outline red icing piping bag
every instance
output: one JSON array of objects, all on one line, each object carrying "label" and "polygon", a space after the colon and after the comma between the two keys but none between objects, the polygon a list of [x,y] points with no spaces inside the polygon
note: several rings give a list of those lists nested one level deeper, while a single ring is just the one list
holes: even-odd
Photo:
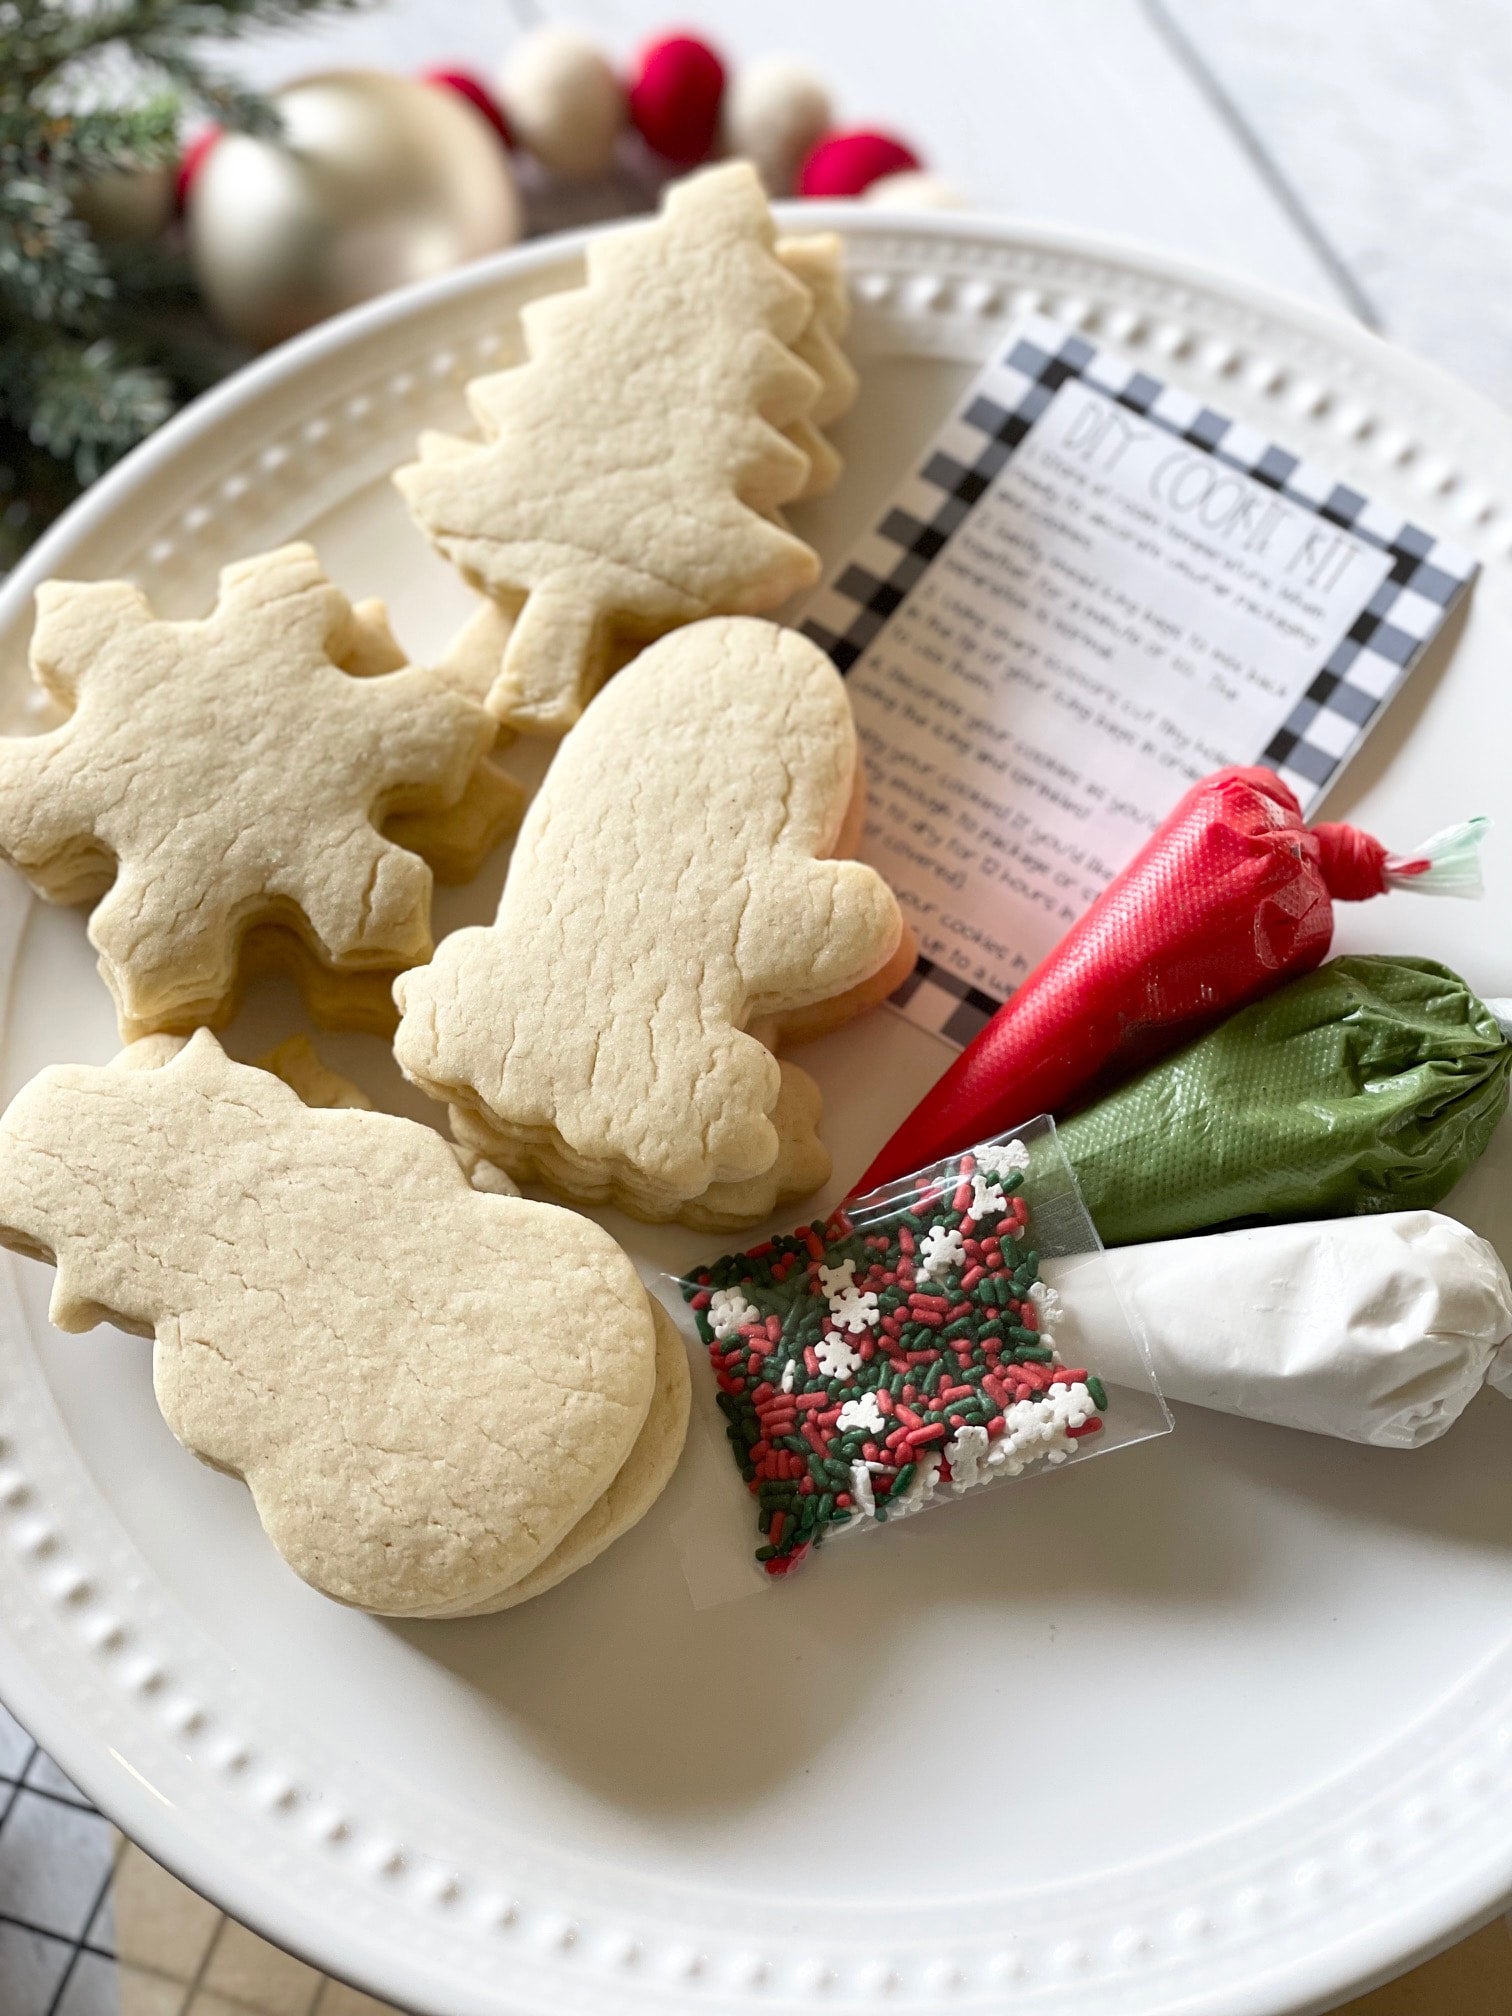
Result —
[{"label": "red icing piping bag", "polygon": [[1484,819],[1448,829],[1410,857],[1393,857],[1378,840],[1346,824],[1304,825],[1295,794],[1267,768],[1227,768],[1194,785],[1139,852],[951,1066],[895,1133],[856,1186],[856,1194],[962,1150],[1044,1111],[1056,1115],[1177,1048],[1239,1007],[1322,962],[1332,941],[1334,899],[1357,901],[1400,887],[1460,895],[1480,894],[1478,850]]}]

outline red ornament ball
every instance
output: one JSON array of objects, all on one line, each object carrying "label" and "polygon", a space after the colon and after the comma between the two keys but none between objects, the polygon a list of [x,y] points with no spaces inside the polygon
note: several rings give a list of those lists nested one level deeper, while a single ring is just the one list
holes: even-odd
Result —
[{"label": "red ornament ball", "polygon": [[513,147],[513,140],[503,109],[494,94],[475,76],[468,72],[444,68],[427,68],[420,73],[420,81],[452,91],[472,105],[490,123],[505,147]]},{"label": "red ornament ball", "polygon": [[697,36],[678,34],[661,38],[643,50],[629,87],[628,102],[631,121],[654,154],[678,167],[691,167],[707,159],[714,146],[725,82],[725,66],[715,51]]},{"label": "red ornament ball", "polygon": [[182,215],[194,180],[205,160],[222,135],[222,129],[216,125],[210,125],[198,132],[183,148],[175,171],[174,200],[176,213]]},{"label": "red ornament ball", "polygon": [[810,152],[800,168],[797,190],[805,198],[845,198],[858,196],[884,176],[920,169],[922,161],[908,145],[892,136],[879,131],[859,130],[827,134]]}]

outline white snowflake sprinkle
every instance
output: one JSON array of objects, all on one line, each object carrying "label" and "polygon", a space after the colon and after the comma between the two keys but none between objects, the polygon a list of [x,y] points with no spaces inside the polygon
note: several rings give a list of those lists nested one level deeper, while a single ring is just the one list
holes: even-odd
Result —
[{"label": "white snowflake sprinkle", "polygon": [[875,1511],[874,1491],[869,1470],[866,1463],[858,1461],[852,1464],[850,1491],[856,1507],[863,1516],[872,1516]]},{"label": "white snowflake sprinkle", "polygon": [[999,1178],[1015,1170],[1026,1171],[1030,1164],[1030,1156],[1026,1144],[1017,1137],[1005,1143],[988,1145],[973,1151],[977,1168]]},{"label": "white snowflake sprinkle", "polygon": [[880,1313],[877,1295],[871,1291],[859,1291],[853,1286],[847,1286],[843,1291],[830,1297],[829,1304],[830,1315],[839,1326],[854,1335],[867,1331],[878,1322]]},{"label": "white snowflake sprinkle", "polygon": [[797,1360],[790,1357],[784,1367],[780,1382],[780,1390],[785,1393],[791,1393],[795,1389],[797,1366]]},{"label": "white snowflake sprinkle", "polygon": [[821,1263],[817,1268],[821,1291],[827,1298],[855,1289],[854,1275],[855,1261],[849,1258],[836,1268],[827,1267]]},{"label": "white snowflake sprinkle", "polygon": [[902,1495],[888,1500],[889,1514],[895,1517],[907,1516],[921,1509],[933,1495],[942,1459],[937,1451],[929,1450],[919,1462],[914,1475]]},{"label": "white snowflake sprinkle", "polygon": [[1029,1297],[1038,1315],[1039,1327],[1042,1332],[1052,1331],[1060,1322],[1064,1313],[1059,1291],[1042,1281],[1037,1281],[1029,1288]]},{"label": "white snowflake sprinkle", "polygon": [[760,1313],[745,1298],[739,1288],[716,1289],[711,1296],[708,1312],[708,1320],[714,1336],[722,1340],[727,1340],[735,1336],[743,1325],[756,1319]]},{"label": "white snowflake sprinkle", "polygon": [[1001,1213],[1007,1206],[1007,1197],[999,1186],[978,1173],[972,1177],[972,1197],[970,1207],[971,1216],[978,1220],[988,1213]]},{"label": "white snowflake sprinkle", "polygon": [[933,1226],[925,1233],[920,1248],[920,1263],[917,1271],[920,1279],[942,1283],[951,1269],[960,1267],[965,1261],[964,1241],[959,1230]]},{"label": "white snowflake sprinkle", "polygon": [[1012,1404],[1005,1412],[1004,1431],[993,1443],[986,1457],[987,1468],[1011,1476],[1020,1475],[1028,1463],[1042,1459],[1060,1465],[1076,1452],[1076,1439],[1067,1431],[1082,1427],[1096,1410],[1090,1393],[1084,1382],[1055,1381],[1045,1395]]},{"label": "white snowflake sprinkle", "polygon": [[980,1469],[988,1451],[989,1439],[986,1428],[978,1425],[962,1426],[945,1446],[945,1457],[952,1471],[951,1489],[957,1495],[986,1480]]},{"label": "white snowflake sprinkle", "polygon": [[885,1420],[874,1392],[867,1392],[856,1398],[845,1402],[841,1408],[836,1425],[837,1432],[843,1434],[859,1430],[875,1438],[885,1427]]},{"label": "white snowflake sprinkle", "polygon": [[844,1336],[832,1333],[820,1337],[814,1347],[821,1370],[827,1378],[848,1379],[858,1370],[862,1362],[859,1354]]}]

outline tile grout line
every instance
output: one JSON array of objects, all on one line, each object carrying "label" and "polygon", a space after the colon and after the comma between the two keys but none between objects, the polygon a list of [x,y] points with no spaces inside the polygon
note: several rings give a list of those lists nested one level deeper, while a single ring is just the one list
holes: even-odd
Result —
[{"label": "tile grout line", "polygon": [[22,1792],[32,1789],[24,1786],[24,1773],[30,1770],[41,1747],[34,1743],[31,1752],[22,1767],[22,1776],[8,1786],[10,1795],[0,1812],[0,1834],[2,1834],[10,1815],[20,1801]]},{"label": "tile grout line", "polygon": [[17,1782],[10,1789],[15,1793],[23,1792],[46,1801],[65,1810],[78,1813],[97,1814],[99,1810],[91,1805],[82,1797],[72,1798],[32,1784]]},{"label": "tile grout line", "polygon": [[89,1929],[98,1914],[113,1881],[115,1870],[115,1858],[113,1854],[111,1862],[93,1897],[83,1918],[80,1935],[72,1941],[69,1957],[44,2016],[56,2016],[85,1947],[85,1941]]},{"label": "tile grout line", "polygon": [[180,2005],[179,2016],[191,2016],[192,2006],[203,1985],[216,1949],[230,1921],[226,1913],[221,1912],[204,1952],[192,1977],[186,1985],[183,1999]]},{"label": "tile grout line", "polygon": [[1370,330],[1381,333],[1385,325],[1380,310],[1268,148],[1192,40],[1168,10],[1164,0],[1138,0],[1142,10],[1213,110],[1218,114],[1281,208],[1316,256],[1358,319]]},{"label": "tile grout line", "polygon": [[[114,1949],[91,1941],[87,1937],[77,1940],[70,1939],[69,1935],[0,1910],[0,1926],[8,1926],[63,1946],[75,1946],[99,1958],[115,1961],[118,1957]],[[92,1912],[97,1912],[99,1907],[98,1895],[92,1907]]]}]

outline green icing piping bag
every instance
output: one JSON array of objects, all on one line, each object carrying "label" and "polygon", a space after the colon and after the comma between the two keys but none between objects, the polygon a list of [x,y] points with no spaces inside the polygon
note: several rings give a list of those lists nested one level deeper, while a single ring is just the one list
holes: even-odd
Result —
[{"label": "green icing piping bag", "polygon": [[1217,1028],[1059,1125],[1059,1137],[1101,1238],[1110,1247],[1249,1223],[1427,1208],[1442,1200],[1482,1152],[1507,1105],[1512,1052],[1512,1003],[1486,1005],[1448,968],[1420,959],[1351,955],[1334,960],[1230,1017]]}]

